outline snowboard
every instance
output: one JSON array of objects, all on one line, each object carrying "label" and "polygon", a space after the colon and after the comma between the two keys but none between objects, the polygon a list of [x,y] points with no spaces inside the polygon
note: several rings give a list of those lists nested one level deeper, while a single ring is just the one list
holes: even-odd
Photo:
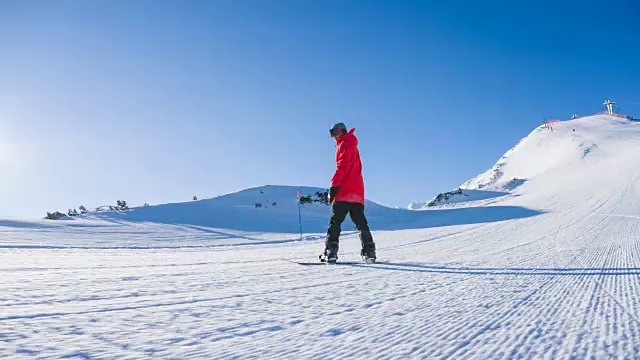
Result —
[{"label": "snowboard", "polygon": [[337,265],[369,265],[379,263],[381,262],[375,261],[377,262],[356,261],[338,261],[333,263],[323,262],[298,262],[296,261],[297,264],[305,266],[322,265],[326,266]]}]

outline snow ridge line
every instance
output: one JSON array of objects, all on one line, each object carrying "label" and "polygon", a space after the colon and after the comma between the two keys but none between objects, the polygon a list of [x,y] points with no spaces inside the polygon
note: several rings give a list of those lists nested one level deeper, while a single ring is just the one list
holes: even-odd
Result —
[{"label": "snow ridge line", "polygon": [[543,281],[539,286],[517,302],[508,310],[496,318],[492,319],[474,333],[466,340],[462,342],[441,357],[441,359],[450,359],[454,354],[470,345],[473,341],[504,320],[518,313],[519,307],[530,299],[535,295],[543,288],[555,281],[559,281],[559,278],[555,277],[550,277]]},{"label": "snow ridge line", "polygon": [[257,263],[262,263],[274,260],[272,259],[259,259],[257,260],[231,261],[214,262],[216,261],[191,263],[173,264],[160,264],[138,265],[107,266],[83,267],[36,267],[4,268],[0,268],[0,272],[10,272],[33,271],[70,270],[68,271],[81,270],[99,270],[103,269],[106,270],[132,268],[159,268],[172,267],[193,266],[216,265],[246,264]]},{"label": "snow ridge line", "polygon": [[97,246],[55,245],[0,245],[0,249],[14,249],[37,250],[47,249],[48,250],[130,250],[144,250],[181,249],[225,248],[245,246],[284,244],[294,242],[298,242],[301,240],[297,238],[291,238],[293,239],[279,240],[270,240],[251,242],[247,242],[228,244],[191,245],[171,246]]},{"label": "snow ridge line", "polygon": [[[624,312],[630,316],[636,323],[640,325],[640,319],[634,314],[614,295],[596,278],[591,278],[591,280],[595,282],[616,304],[622,308]],[[608,220],[609,216],[618,208],[627,195],[632,186],[633,186],[640,177],[640,176],[636,176],[633,181],[630,181],[629,184],[622,195],[620,197],[618,201],[614,206],[609,213],[604,219]],[[604,265],[609,257],[604,257],[603,264]],[[576,258],[581,265],[583,265],[582,261],[576,257]],[[604,231],[604,227],[599,233],[600,235]],[[569,249],[570,253],[572,251]]]},{"label": "snow ridge line", "polygon": [[[636,316],[614,295],[603,285],[601,281],[596,278],[589,278],[598,286],[604,291],[606,295],[610,298],[628,315],[638,324],[640,325],[640,319]],[[582,265],[583,265],[582,261],[576,257],[577,261]],[[603,263],[607,263],[607,257],[604,257]],[[574,252],[573,251],[569,249],[570,252]],[[626,190],[625,193],[626,195]]]},{"label": "snow ridge line", "polygon": [[[0,321],[5,321],[59,316],[78,315],[119,311],[125,311],[161,307],[173,306],[216,301],[234,298],[241,298],[259,295],[279,293],[335,284],[343,283],[346,281],[342,280],[337,281],[325,282],[309,285],[291,287],[268,291],[263,291],[245,294],[241,294],[205,299],[195,299],[187,301],[178,301],[136,306],[126,306],[100,309],[83,311],[69,312],[41,313],[26,315],[19,315],[0,317]],[[369,276],[367,277],[349,280],[352,281],[360,281],[364,279],[378,278],[375,276]]]},{"label": "snow ridge line", "polygon": [[[501,268],[491,268],[457,267],[426,265],[410,263],[378,262],[374,268],[379,269],[407,268],[411,268],[412,270],[403,269],[407,271],[434,273],[461,274],[476,275],[529,275],[533,276],[542,275],[567,276],[578,275],[601,276],[613,275],[617,276],[626,275],[640,275],[640,268],[591,268],[587,267],[581,268],[511,268],[507,267]],[[369,264],[364,263],[360,264],[348,264],[356,266]]]}]

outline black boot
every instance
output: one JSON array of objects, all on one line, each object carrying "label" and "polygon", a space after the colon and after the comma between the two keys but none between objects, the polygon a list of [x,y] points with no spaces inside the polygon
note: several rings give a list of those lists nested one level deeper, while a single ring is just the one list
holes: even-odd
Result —
[{"label": "black boot", "polygon": [[338,257],[337,255],[338,251],[338,246],[336,245],[328,245],[325,249],[323,253],[319,256],[321,262],[334,263],[337,261]]},{"label": "black boot", "polygon": [[362,250],[361,251],[361,255],[364,261],[367,262],[375,262],[376,260],[376,256],[375,243],[371,242],[370,243],[362,244],[364,245]]}]

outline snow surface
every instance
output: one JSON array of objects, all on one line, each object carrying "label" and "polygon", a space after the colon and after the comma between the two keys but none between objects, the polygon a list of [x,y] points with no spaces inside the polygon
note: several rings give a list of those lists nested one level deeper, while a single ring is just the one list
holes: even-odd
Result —
[{"label": "snow surface", "polygon": [[[640,160],[640,125],[605,115],[558,123],[553,131],[537,128],[487,172],[465,183],[465,189],[507,193],[471,204],[416,211],[395,209],[368,202],[367,210],[381,263],[327,266],[301,266],[292,261],[315,261],[322,248],[329,207],[316,204],[303,208],[304,235],[299,239],[295,191],[312,192],[313,188],[267,186],[206,200],[141,208],[125,213],[102,213],[66,222],[0,219],[0,358],[96,358],[100,359],[169,358],[259,358],[263,359],[360,358],[366,359],[447,358],[640,358]],[[340,260],[357,261],[360,247],[356,232],[348,230],[341,239]],[[513,177],[523,180],[514,188],[507,184]],[[277,205],[255,209],[255,201]]]}]

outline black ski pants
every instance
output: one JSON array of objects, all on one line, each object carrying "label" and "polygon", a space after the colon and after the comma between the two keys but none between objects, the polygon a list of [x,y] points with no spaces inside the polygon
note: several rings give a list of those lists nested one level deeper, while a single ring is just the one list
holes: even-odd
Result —
[{"label": "black ski pants", "polygon": [[375,247],[375,245],[364,212],[364,205],[359,203],[341,202],[334,202],[332,205],[332,212],[325,244],[326,248],[333,248],[337,251],[339,243],[339,238],[341,231],[341,225],[349,213],[351,219],[360,233],[360,238],[363,251]]}]

